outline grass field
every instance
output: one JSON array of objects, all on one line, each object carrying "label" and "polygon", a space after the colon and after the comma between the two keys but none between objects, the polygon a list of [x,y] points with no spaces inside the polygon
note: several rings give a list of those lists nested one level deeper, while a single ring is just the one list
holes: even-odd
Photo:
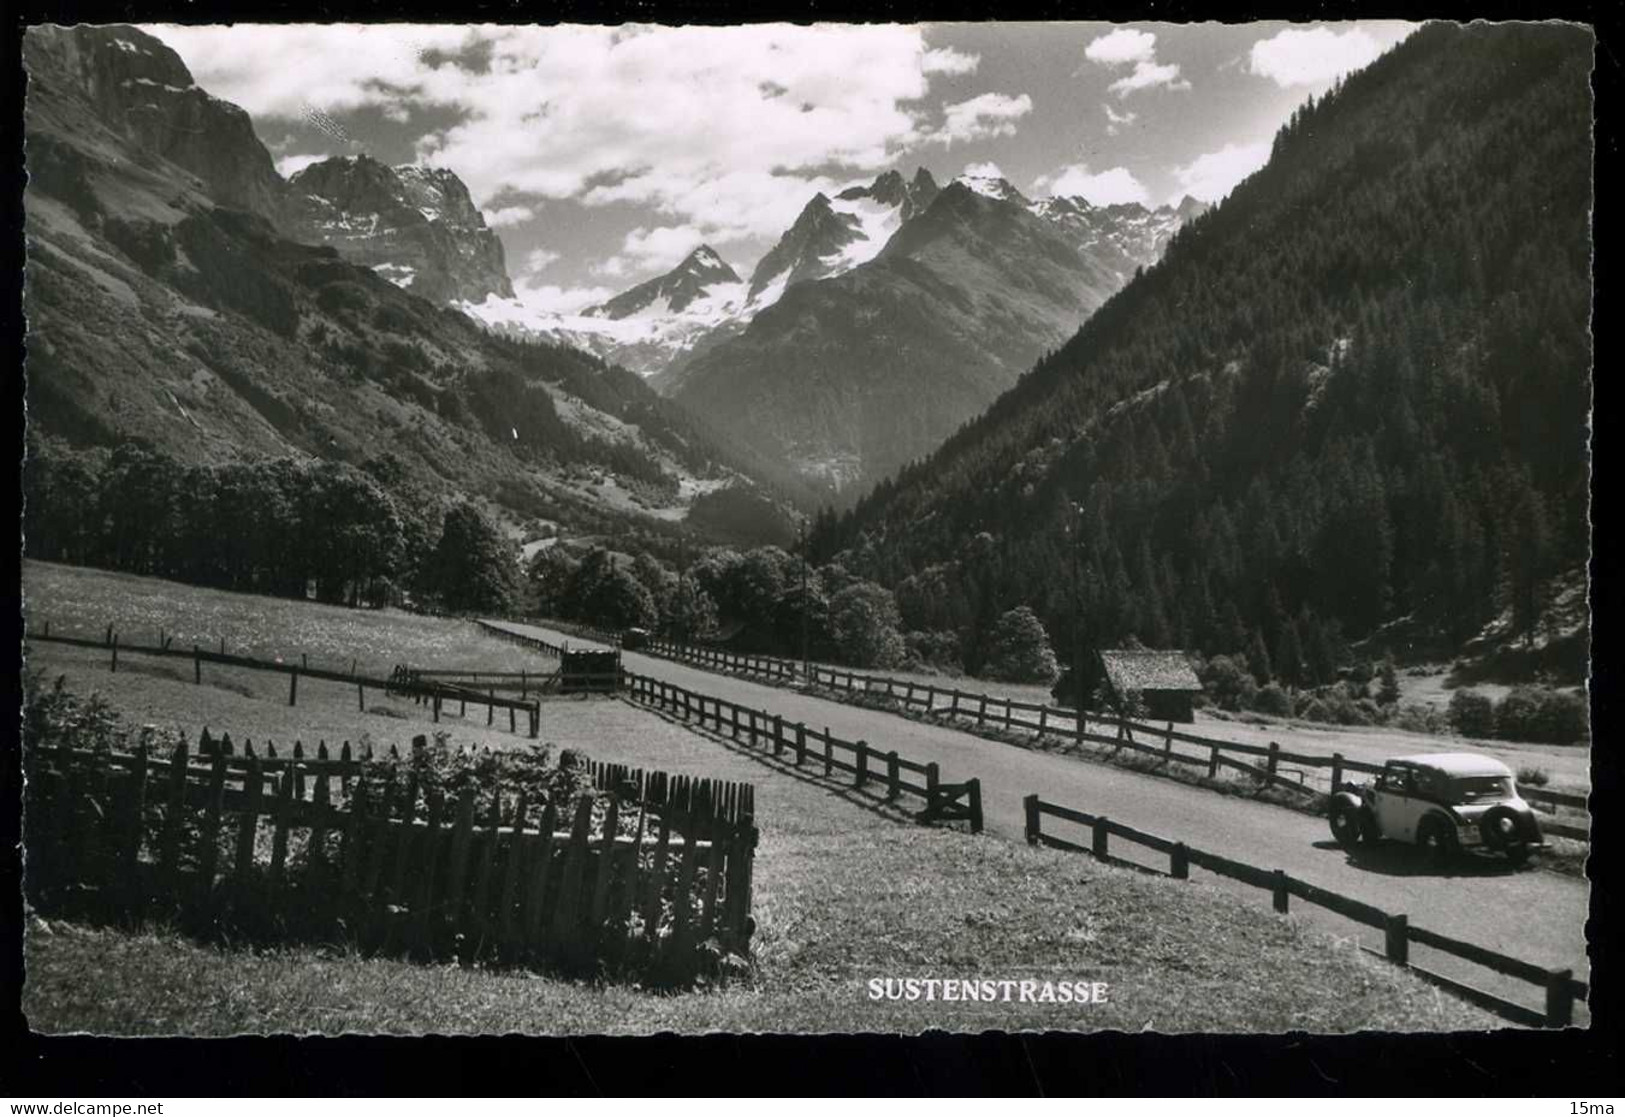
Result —
[{"label": "grass field", "polygon": [[[913,824],[881,802],[818,778],[770,770],[752,754],[611,698],[544,702],[542,740],[581,748],[596,758],[756,783],[760,839],[755,877],[755,972],[723,987],[660,995],[628,985],[563,980],[543,974],[422,965],[358,956],[341,944],[260,951],[196,943],[166,928],[112,929],[35,919],[27,937],[23,1007],[34,1029],[50,1032],[223,1035],[250,1032],[635,1033],[714,1030],[779,1032],[1058,1029],[1312,1031],[1477,1029],[1497,1022],[1318,930],[1207,885],[1151,878],[1078,856]],[[234,626],[230,644],[265,654],[319,648],[343,658],[345,634],[359,634],[381,659],[451,661],[503,667],[523,652],[479,636],[467,623],[232,597],[156,582],[28,564],[24,579],[31,610],[99,630],[112,620],[125,633],[138,628],[119,607],[127,601],[152,628],[199,640],[206,626]],[[101,654],[37,645],[30,659],[82,691],[100,690],[131,718],[311,740],[426,731],[429,718],[407,704],[407,719],[357,712],[350,688],[301,687],[299,707],[287,708],[284,679],[261,676],[208,685],[125,667],[110,675]],[[867,992],[871,978],[929,978],[1107,982],[1107,1004],[874,1001]],[[489,730],[472,714],[443,721],[455,741],[528,748],[526,738]]]}]

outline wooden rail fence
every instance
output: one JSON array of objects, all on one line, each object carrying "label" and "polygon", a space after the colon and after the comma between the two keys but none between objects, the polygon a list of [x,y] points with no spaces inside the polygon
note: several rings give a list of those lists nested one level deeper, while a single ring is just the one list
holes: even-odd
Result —
[{"label": "wooden rail fence", "polygon": [[[1316,803],[1343,785],[1348,774],[1380,774],[1383,766],[1342,756],[1288,751],[1273,742],[1265,747],[1178,731],[1171,722],[1161,726],[1103,713],[1025,702],[1001,696],[816,665],[811,668],[811,683],[830,689],[885,698],[909,710],[973,721],[976,728],[1031,731],[1039,736],[1065,737],[1080,745],[1089,742],[1144,755],[1160,761],[1205,770],[1210,778],[1227,768]],[[797,682],[803,678],[800,663],[767,656],[746,656],[719,649],[653,638],[638,651],[771,681]],[[1521,797],[1543,811],[1542,828],[1551,835],[1589,842],[1589,826],[1585,820],[1551,818],[1559,807],[1587,811],[1587,796],[1520,786]],[[1196,746],[1194,753],[1176,745]]]},{"label": "wooden rail fence", "polygon": [[[821,765],[824,776],[850,772],[858,789],[872,784],[883,787],[889,801],[908,793],[924,800],[924,808],[915,814],[920,822],[967,820],[973,833],[981,832],[984,822],[979,778],[957,783],[942,782],[937,763],[921,764],[861,741],[847,741],[824,729],[788,722],[780,716],[690,690],[650,677],[622,671],[629,698],[668,711],[756,748],[770,748],[775,757],[792,756],[796,767]],[[560,646],[488,621],[478,621],[487,631],[556,656],[563,650]]]},{"label": "wooden rail fence", "polygon": [[414,766],[320,748],[306,758],[300,745],[279,758],[272,746],[264,756],[203,733],[194,752],[184,741],[163,757],[140,745],[127,752],[32,746],[26,753],[29,781],[26,839],[29,889],[41,905],[112,916],[174,911],[189,920],[287,935],[343,936],[371,949],[430,957],[483,958],[515,964],[625,962],[682,978],[698,964],[697,945],[714,939],[723,950],[745,951],[751,932],[751,867],[757,838],[752,787],[606,765],[589,765],[597,793],[555,803],[465,777],[449,792],[420,787]]},{"label": "wooden rail fence", "polygon": [[[1090,853],[1101,862],[1114,862],[1109,843],[1113,836],[1169,856],[1168,876],[1188,880],[1191,866],[1271,892],[1275,912],[1286,914],[1293,896],[1385,933],[1383,956],[1435,985],[1516,1023],[1563,1028],[1573,1023],[1574,1002],[1588,1000],[1588,983],[1574,978],[1571,969],[1547,969],[1498,952],[1411,925],[1405,914],[1394,914],[1290,876],[1279,870],[1266,870],[1149,833],[1102,816],[1047,802],[1034,793],[1024,798],[1026,838],[1029,844]],[[1537,1010],[1417,966],[1408,960],[1410,943],[1426,946],[1542,988],[1545,998],[1544,1010]],[[1045,816],[1075,823],[1091,830],[1087,846],[1043,831]],[[1116,862],[1144,869],[1135,862]]]},{"label": "wooden rail fence", "polygon": [[285,674],[289,681],[288,705],[297,706],[300,679],[339,683],[356,688],[358,710],[365,711],[367,690],[410,697],[432,709],[433,720],[438,723],[445,703],[457,701],[464,716],[470,703],[487,707],[487,725],[495,725],[496,710],[507,710],[510,731],[518,732],[518,714],[524,713],[529,737],[539,736],[539,701],[499,696],[493,688],[486,690],[428,679],[366,677],[354,671],[338,671],[309,666],[305,656],[297,664],[226,653],[210,650],[197,646],[177,648],[166,638],[156,645],[124,644],[110,625],[101,639],[50,634],[48,622],[37,630],[24,633],[26,642],[40,642],[107,651],[110,671],[117,672],[120,654],[191,660],[195,684],[203,684],[203,664]]}]

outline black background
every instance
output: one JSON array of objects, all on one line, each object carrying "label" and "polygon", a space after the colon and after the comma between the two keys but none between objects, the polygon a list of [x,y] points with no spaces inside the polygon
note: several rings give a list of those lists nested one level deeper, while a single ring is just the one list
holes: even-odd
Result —
[{"label": "black background", "polygon": [[[1614,415],[1615,285],[1611,258],[1621,41],[1615,12],[1601,3],[1373,5],[1326,3],[1221,7],[1141,0],[1134,4],[851,2],[522,3],[463,0],[453,7],[402,4],[172,3],[8,5],[5,17],[5,194],[5,383],[13,398],[10,461],[18,461],[22,447],[24,338],[18,317],[23,253],[20,35],[27,23],[436,20],[514,22],[898,21],[980,19],[1201,20],[1396,18],[1572,19],[1597,27],[1595,394],[1593,468],[1593,785],[1602,809],[1593,828],[1591,1030],[1444,1035],[1258,1036],[1063,1034],[748,1036],[535,1039],[515,1036],[478,1038],[252,1037],[222,1040],[127,1040],[33,1035],[20,1010],[22,914],[17,853],[20,753],[14,721],[0,739],[0,1097],[47,1100],[104,1096],[367,1095],[769,1094],[778,1095],[1453,1095],[1540,1096],[1595,1100],[1621,1094],[1618,923],[1620,742],[1614,739],[1619,676],[1608,651],[1617,581],[1609,514],[1609,416]],[[21,596],[8,594],[6,656],[19,657]],[[16,710],[20,662],[0,667],[1,707]],[[21,471],[5,490],[14,502]],[[18,552],[4,559],[14,575]]]}]

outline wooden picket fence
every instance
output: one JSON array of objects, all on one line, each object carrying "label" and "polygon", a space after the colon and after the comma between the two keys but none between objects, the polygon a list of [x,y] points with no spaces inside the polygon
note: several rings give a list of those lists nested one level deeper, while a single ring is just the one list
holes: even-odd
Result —
[{"label": "wooden picket fence", "polygon": [[[776,758],[790,754],[796,767],[821,764],[825,777],[839,771],[853,774],[855,787],[862,789],[872,783],[885,789],[886,800],[895,801],[906,793],[922,798],[925,806],[914,817],[924,823],[963,820],[975,834],[984,828],[980,779],[951,783],[942,782],[936,762],[922,764],[902,757],[894,750],[881,750],[864,741],[849,741],[801,723],[788,723],[781,716],[690,690],[651,677],[622,670],[627,697],[664,710],[756,748],[770,748]],[[558,644],[510,629],[504,622],[477,621],[487,631],[552,656],[565,650]]]},{"label": "wooden picket fence", "polygon": [[448,792],[419,785],[419,768],[391,750],[389,758],[353,754],[349,748],[258,752],[204,732],[194,750],[184,741],[163,757],[139,743],[128,752],[30,746],[25,755],[29,785],[25,830],[29,892],[38,906],[105,917],[177,916],[187,923],[276,938],[343,938],[369,950],[527,965],[624,966],[680,982],[716,953],[747,951],[751,930],[751,867],[757,838],[752,787],[589,763],[595,792],[559,802],[540,801],[466,775]]},{"label": "wooden picket fence", "polygon": [[[1098,860],[1153,872],[1134,862],[1117,861],[1109,851],[1112,836],[1168,855],[1170,877],[1188,880],[1191,866],[1271,892],[1275,912],[1286,914],[1293,896],[1385,933],[1383,956],[1437,986],[1516,1023],[1563,1028],[1573,1023],[1574,1002],[1588,1000],[1588,983],[1574,978],[1571,968],[1549,969],[1470,943],[1410,925],[1406,914],[1394,914],[1293,877],[1280,870],[1267,870],[1192,847],[1101,816],[1044,801],[1035,793],[1024,798],[1026,839],[1029,844],[1090,853]],[[1409,946],[1412,942],[1535,985],[1544,991],[1544,1010],[1538,1010],[1410,963]],[[1043,831],[1045,817],[1071,822],[1090,829],[1088,845],[1071,841]]]},{"label": "wooden picket fence", "polygon": [[[1291,751],[1274,742],[1260,746],[1178,731],[1172,722],[1158,725],[1104,713],[1085,711],[813,664],[809,681],[818,687],[892,701],[906,710],[960,722],[976,729],[1020,731],[1100,745],[1203,771],[1209,779],[1226,770],[1245,774],[1265,786],[1277,788],[1315,805],[1344,785],[1347,774],[1380,774],[1382,766],[1342,756]],[[767,656],[747,656],[712,647],[651,638],[638,651],[771,682],[801,683],[804,674],[799,662]],[[1551,835],[1589,842],[1588,818],[1554,817],[1559,807],[1585,815],[1589,806],[1586,795],[1520,786],[1520,795],[1543,813],[1542,829]],[[1203,750],[1194,753],[1178,745]]]},{"label": "wooden picket fence", "polygon": [[518,716],[523,713],[529,738],[539,737],[539,702],[528,697],[512,698],[497,695],[494,688],[485,691],[426,678],[414,679],[396,674],[387,679],[359,675],[353,662],[349,671],[312,667],[303,654],[296,663],[226,653],[223,638],[218,652],[195,645],[175,648],[172,637],[162,637],[156,646],[122,642],[116,630],[109,624],[103,637],[97,638],[52,634],[48,620],[25,632],[25,642],[37,642],[104,650],[109,656],[109,672],[117,673],[120,655],[187,659],[193,663],[194,684],[202,685],[204,664],[284,674],[289,680],[288,705],[297,706],[301,678],[355,686],[359,711],[365,712],[368,690],[408,697],[431,708],[434,722],[439,723],[445,703],[457,701],[465,717],[470,703],[487,708],[487,725],[495,725],[496,710],[507,710],[510,732],[518,732]]}]

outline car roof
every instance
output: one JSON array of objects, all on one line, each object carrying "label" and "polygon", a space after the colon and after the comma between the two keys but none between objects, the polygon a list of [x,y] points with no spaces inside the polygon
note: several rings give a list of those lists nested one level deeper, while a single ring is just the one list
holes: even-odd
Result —
[{"label": "car roof", "polygon": [[1478,754],[1462,752],[1443,752],[1439,753],[1419,754],[1396,758],[1392,761],[1442,771],[1453,776],[1509,776],[1513,773],[1508,766],[1499,760]]}]

